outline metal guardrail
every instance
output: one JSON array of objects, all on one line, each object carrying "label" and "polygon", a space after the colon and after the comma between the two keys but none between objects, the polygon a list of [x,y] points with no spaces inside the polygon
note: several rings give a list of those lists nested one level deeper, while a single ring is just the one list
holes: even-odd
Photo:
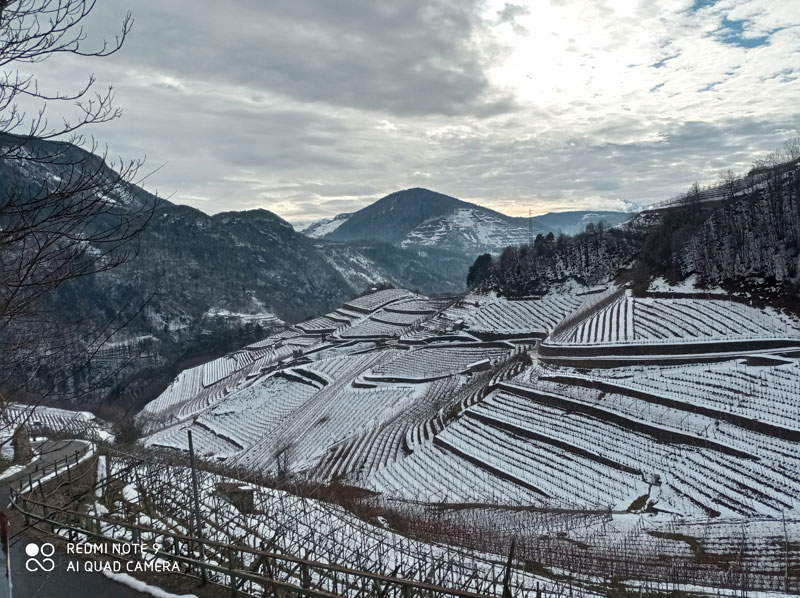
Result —
[{"label": "metal guardrail", "polygon": [[40,489],[43,480],[46,481],[51,476],[55,477],[61,473],[66,475],[70,481],[72,473],[72,468],[78,466],[85,456],[94,454],[90,447],[83,451],[76,450],[72,453],[68,454],[62,459],[57,460],[40,468],[27,472],[11,482],[12,486],[16,484],[16,493],[23,493],[26,484],[30,493],[34,488],[34,482]]},{"label": "metal guardrail", "polygon": [[[201,572],[216,573],[219,577],[213,582],[230,587],[233,593],[248,586],[249,593],[255,591],[254,586],[260,586],[259,591],[271,589],[276,596],[292,595],[325,598],[348,595],[410,598],[414,596],[468,598],[497,598],[493,596],[369,572],[211,540],[207,540],[110,518],[74,511],[35,500],[13,491],[11,497],[12,506],[24,516],[27,522],[45,523],[50,525],[53,533],[66,531],[73,541],[94,539],[101,542],[128,544],[128,540],[103,534],[103,526],[114,526],[128,533],[135,543],[157,541],[165,548],[156,552],[153,548],[145,548],[144,552],[165,560],[178,563],[186,568],[183,574],[192,577],[200,577]],[[201,551],[227,556],[227,565],[220,565],[205,559],[195,558]],[[300,577],[301,585],[277,578],[282,574],[287,578]],[[240,565],[246,562],[245,555],[249,555],[250,569],[242,569]],[[504,596],[511,596],[508,584],[504,583]]]}]

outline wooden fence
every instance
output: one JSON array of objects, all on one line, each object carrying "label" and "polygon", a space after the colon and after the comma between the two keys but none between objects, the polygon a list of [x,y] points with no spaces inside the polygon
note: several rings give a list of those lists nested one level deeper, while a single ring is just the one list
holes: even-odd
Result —
[{"label": "wooden fence", "polygon": [[[147,544],[143,551],[151,559],[159,558],[169,563],[178,563],[183,575],[200,578],[229,587],[232,595],[240,591],[246,594],[282,597],[294,595],[327,598],[338,596],[397,598],[426,597],[487,598],[487,595],[364,571],[231,544],[198,538],[129,522],[76,511],[39,501],[17,492],[12,492],[12,504],[25,518],[28,523],[43,524],[50,527],[49,531],[72,542],[90,542],[106,544],[111,555],[113,544]],[[508,583],[511,558],[502,596],[511,597]],[[542,596],[537,587],[536,596]]]}]

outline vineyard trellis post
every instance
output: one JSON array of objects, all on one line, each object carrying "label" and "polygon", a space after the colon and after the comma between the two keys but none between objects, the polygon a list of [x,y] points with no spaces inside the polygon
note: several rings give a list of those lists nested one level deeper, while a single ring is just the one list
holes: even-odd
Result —
[{"label": "vineyard trellis post", "polygon": [[[11,598],[12,594],[11,569],[10,562],[10,550],[8,528],[8,520],[5,512],[0,512],[0,556],[2,559],[2,565],[0,565],[0,573],[3,577],[0,577],[0,598]],[[0,1],[0,10],[3,4]]]},{"label": "vineyard trellis post", "polygon": [[[197,475],[195,465],[195,458],[193,446],[192,431],[187,430],[190,461],[191,475],[193,490],[194,509],[195,513],[196,532],[198,541],[199,551],[199,559],[200,563],[204,563],[205,559],[203,541],[203,535],[202,520],[199,499],[199,493]],[[206,582],[206,568],[201,564],[200,569],[202,583]]]},{"label": "vineyard trellis post", "polygon": [[785,510],[782,509],[782,519],[784,536],[785,544],[785,565],[784,586],[784,590],[788,595],[789,591],[789,572],[790,564],[789,547],[789,543],[786,525]]},{"label": "vineyard trellis post", "polygon": [[503,584],[503,589],[502,598],[513,598],[511,590],[511,569],[515,551],[516,543],[516,537],[512,537],[506,569]]}]

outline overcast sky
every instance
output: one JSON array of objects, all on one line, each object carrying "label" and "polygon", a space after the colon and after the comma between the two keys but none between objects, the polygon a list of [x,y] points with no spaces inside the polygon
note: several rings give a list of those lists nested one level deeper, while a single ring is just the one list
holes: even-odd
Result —
[{"label": "overcast sky", "polygon": [[35,67],[43,86],[66,91],[95,72],[99,86],[114,85],[123,118],[94,128],[96,138],[125,159],[146,156],[149,169],[164,165],[144,186],[209,213],[262,207],[298,224],[357,209],[393,191],[422,186],[516,215],[568,209],[618,209],[628,202],[645,205],[685,191],[692,182],[711,183],[722,169],[744,171],[759,154],[773,150],[800,130],[800,0],[529,1],[512,3],[471,0],[318,0],[213,2],[206,0],[100,0],[88,24],[91,36],[111,35],[128,9],[136,21],[124,48],[111,58],[96,60],[60,56]]}]

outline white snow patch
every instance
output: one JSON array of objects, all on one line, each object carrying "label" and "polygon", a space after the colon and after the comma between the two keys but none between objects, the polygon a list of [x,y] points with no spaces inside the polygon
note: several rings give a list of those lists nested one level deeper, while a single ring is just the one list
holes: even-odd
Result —
[{"label": "white snow patch", "polygon": [[323,219],[311,224],[300,232],[312,238],[321,238],[328,234],[333,232],[339,228],[347,220],[349,215],[342,215],[329,219]]},{"label": "white snow patch", "polygon": [[98,457],[97,468],[97,481],[95,491],[95,495],[98,499],[102,497],[104,488],[103,488],[106,477],[107,472],[106,465],[106,459],[105,455],[101,455]]},{"label": "white snow patch", "polygon": [[189,594],[179,595],[168,592],[158,587],[150,585],[124,573],[116,573],[104,570],[102,575],[111,580],[123,584],[134,590],[151,595],[155,598],[198,598],[193,594]]},{"label": "white snow patch", "polygon": [[24,465],[12,465],[4,471],[0,473],[0,480],[11,477],[15,475],[24,469]]},{"label": "white snow patch", "polygon": [[697,275],[691,275],[684,280],[673,285],[668,282],[663,278],[660,277],[653,280],[648,287],[648,291],[653,292],[665,292],[688,293],[692,293],[697,292]]}]

